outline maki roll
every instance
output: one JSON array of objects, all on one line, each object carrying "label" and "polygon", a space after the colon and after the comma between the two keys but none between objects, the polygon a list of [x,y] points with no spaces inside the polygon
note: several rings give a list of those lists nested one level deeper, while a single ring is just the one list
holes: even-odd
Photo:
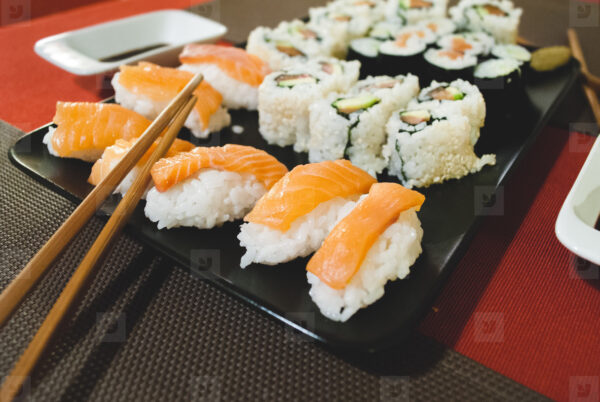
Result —
[{"label": "maki roll", "polygon": [[133,111],[116,104],[84,102],[57,102],[53,122],[58,127],[49,127],[48,131],[43,138],[43,142],[51,155],[63,158],[74,158],[89,162],[93,162],[99,159],[107,147],[113,145],[120,139],[129,140],[139,137],[150,126],[151,122],[143,116]]},{"label": "maki roll", "polygon": [[474,68],[477,63],[477,57],[473,55],[449,49],[430,49],[425,52],[424,58],[426,62],[426,69],[428,76],[431,80],[446,81],[452,81],[456,79],[472,80]]},{"label": "maki roll", "polygon": [[274,265],[309,255],[319,248],[322,242],[338,221],[350,211],[361,194],[367,193],[376,180],[368,174],[345,160],[338,160],[297,166],[274,185],[269,192],[260,199],[252,210],[244,219],[247,222],[241,225],[238,237],[240,244],[246,251],[241,260],[241,268],[245,267],[252,263]]},{"label": "maki roll", "polygon": [[523,83],[521,79],[521,63],[514,59],[505,58],[501,59],[490,59],[478,65],[475,70],[475,84],[482,90],[485,97],[493,106],[500,105],[505,101],[516,100],[515,96],[519,95],[523,89]]},{"label": "maki roll", "polygon": [[344,36],[345,46],[347,47],[350,41],[354,39],[366,36],[370,28],[373,23],[382,19],[381,15],[375,14],[369,4],[357,5],[353,5],[348,2],[333,2],[324,7],[310,8],[309,12],[310,23],[320,27],[326,31],[337,33],[342,32]]},{"label": "maki roll", "polygon": [[[115,92],[115,100],[124,107],[133,110],[149,119],[155,119],[169,103],[194,76],[191,72],[159,66],[148,62],[141,62],[136,66],[122,65],[119,71],[113,78],[111,82]],[[198,97],[198,101],[192,112],[185,122],[185,127],[189,128],[193,135],[199,138],[206,138],[212,133],[220,130],[230,124],[231,118],[228,112],[222,105],[223,96],[206,81],[202,81],[194,93]]]},{"label": "maki roll", "polygon": [[369,37],[364,38],[360,38],[352,40],[349,46],[347,58],[349,60],[359,61],[361,66],[360,71],[360,78],[365,78],[370,75],[379,75],[383,69],[379,57],[379,49],[382,43],[381,40]]},{"label": "maki roll", "polygon": [[491,154],[479,158],[475,153],[471,137],[471,126],[467,117],[458,114],[450,115],[424,109],[410,109],[395,112],[386,125],[388,140],[383,150],[383,154],[388,162],[388,173],[397,177],[407,188],[418,187],[425,187],[448,180],[460,178],[470,173],[478,172],[486,165],[494,165],[496,160],[495,155]]},{"label": "maki roll", "polygon": [[258,105],[258,87],[270,71],[268,65],[255,55],[250,54],[239,48],[228,46],[223,46],[208,44],[190,44],[185,46],[179,57],[182,65],[179,69],[196,73],[202,73],[205,80],[213,86],[223,97],[224,106],[234,109],[244,108],[250,110],[256,110]]},{"label": "maki roll", "polygon": [[221,225],[225,222],[241,218],[252,208],[257,200],[262,196],[282,177],[287,173],[287,168],[268,153],[252,147],[232,144],[228,144],[222,147],[197,147],[188,152],[182,152],[170,157],[161,159],[150,169],[154,185],[146,197],[145,215],[152,221],[157,223],[158,229],[188,226],[206,229]]},{"label": "maki roll", "polygon": [[456,52],[479,57],[484,54],[486,50],[481,42],[462,34],[449,34],[441,37],[436,43],[439,48],[450,50]]},{"label": "maki roll", "polygon": [[488,57],[491,53],[491,49],[495,46],[496,40],[490,35],[484,32],[461,32],[462,36],[466,39],[475,41],[479,43],[482,48],[482,52],[480,56],[484,57]]},{"label": "maki roll", "polygon": [[360,61],[345,61],[333,58],[313,58],[306,65],[307,68],[324,74],[325,80],[329,80],[335,91],[340,92],[344,92],[350,89],[358,80],[361,67]]},{"label": "maki roll", "polygon": [[358,75],[357,62],[335,62],[331,60],[315,60],[300,67],[292,68],[272,73],[267,76],[259,88],[259,130],[264,139],[270,144],[281,146],[294,145],[294,149],[298,152],[304,152],[308,150],[309,134],[309,107],[311,103],[323,98],[331,92],[346,89],[350,83],[355,81]]},{"label": "maki roll", "polygon": [[417,23],[417,27],[422,28],[426,28],[430,30],[435,33],[438,37],[449,34],[455,32],[456,28],[455,23],[451,19],[445,18],[430,18],[422,20]]},{"label": "maki roll", "polygon": [[309,294],[323,315],[332,320],[345,322],[360,309],[368,306],[383,296],[385,284],[389,281],[405,278],[422,251],[421,242],[424,234],[417,214],[425,200],[424,196],[418,192],[407,189],[396,183],[376,183],[371,187],[368,195],[362,197],[350,213],[336,225],[307,265],[307,278],[311,287]]},{"label": "maki roll", "polygon": [[409,103],[409,109],[426,109],[430,111],[435,111],[447,115],[463,115],[467,117],[471,126],[471,142],[474,146],[479,137],[480,128],[484,126],[486,114],[486,105],[482,94],[477,86],[463,80],[456,80],[450,83],[433,81],[429,87],[422,89],[418,96]]},{"label": "maki roll", "polygon": [[459,28],[469,31],[481,31],[489,33],[493,36],[498,43],[516,43],[519,25],[522,12],[521,8],[515,8],[512,2],[508,0],[461,0],[459,4],[449,10],[451,16]]},{"label": "maki roll", "polygon": [[517,61],[521,64],[520,67],[524,82],[527,80],[527,77],[530,72],[531,54],[525,47],[519,45],[511,44],[500,44],[492,47],[491,53],[494,57],[502,59],[512,59]]},{"label": "maki roll", "polygon": [[407,25],[414,24],[422,20],[436,18],[442,18],[446,16],[447,0],[388,0],[387,11],[388,18],[392,19],[394,18],[402,20]]},{"label": "maki roll", "polygon": [[418,28],[410,27],[408,28],[402,28],[397,34],[394,40],[386,41],[382,43],[379,49],[380,57],[380,63],[383,74],[403,74],[420,72],[423,67],[423,56],[428,44],[435,42],[437,35],[427,28]]},{"label": "maki roll", "polygon": [[299,63],[305,63],[309,58],[318,57],[344,57],[346,48],[345,39],[345,33],[341,27],[337,29],[325,29],[297,20],[290,22],[282,22],[274,29],[263,27],[257,27],[249,35],[246,47],[247,52],[257,56],[266,62],[272,70],[278,70]]},{"label": "maki roll", "polygon": [[314,102],[310,107],[310,127],[309,160],[315,162],[340,159],[346,157],[355,165],[373,174],[379,173],[385,168],[385,161],[381,152],[386,139],[385,124],[393,110],[405,106],[419,91],[418,78],[412,75],[392,77],[387,76],[371,77],[360,81],[345,95],[332,94],[325,99]]}]

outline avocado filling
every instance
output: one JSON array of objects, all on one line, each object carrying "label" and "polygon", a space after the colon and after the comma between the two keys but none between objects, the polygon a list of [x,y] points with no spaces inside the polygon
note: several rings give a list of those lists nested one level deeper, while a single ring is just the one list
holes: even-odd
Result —
[{"label": "avocado filling", "polygon": [[484,4],[486,5],[482,5],[476,6],[476,10],[478,14],[482,17],[489,15],[500,16],[505,18],[508,14],[498,7],[494,5],[488,4]]},{"label": "avocado filling", "polygon": [[427,123],[431,121],[431,114],[426,110],[414,110],[410,111],[400,112],[400,117],[401,121],[407,124],[415,126],[423,123]]},{"label": "avocado filling", "polygon": [[309,74],[282,74],[275,78],[275,81],[279,87],[290,88],[294,87],[295,85],[302,84],[314,84],[318,82],[316,78]]},{"label": "avocado filling", "polygon": [[445,87],[440,86],[432,90],[427,94],[429,98],[436,100],[450,100],[448,101],[462,100],[466,95],[456,88],[451,86]]},{"label": "avocado filling", "polygon": [[340,114],[348,115],[355,112],[367,109],[380,102],[380,99],[370,94],[365,94],[354,97],[348,98],[340,98],[331,104]]},{"label": "avocado filling", "polygon": [[301,56],[305,56],[305,54],[301,51],[295,47],[289,42],[285,41],[280,41],[276,42],[276,49],[281,52],[291,57]]}]

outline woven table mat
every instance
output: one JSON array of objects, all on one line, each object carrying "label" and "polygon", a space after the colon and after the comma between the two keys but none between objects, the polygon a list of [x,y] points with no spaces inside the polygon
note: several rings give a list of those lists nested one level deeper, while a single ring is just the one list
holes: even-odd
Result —
[{"label": "woven table mat", "polygon": [[[82,303],[70,317],[24,387],[23,398],[27,400],[159,400],[163,401],[262,400],[365,400],[373,401],[426,400],[539,400],[544,398],[531,390],[421,335],[415,335],[406,346],[380,355],[338,356],[241,302],[219,291],[206,281],[196,278],[125,234],[119,239]],[[0,121],[0,205],[2,230],[0,234],[0,289],[4,289],[18,272],[74,209],[72,204],[29,178],[9,163],[7,151],[22,132]],[[0,378],[6,376],[39,326],[74,269],[102,227],[102,219],[93,218],[5,327],[0,330]]]}]

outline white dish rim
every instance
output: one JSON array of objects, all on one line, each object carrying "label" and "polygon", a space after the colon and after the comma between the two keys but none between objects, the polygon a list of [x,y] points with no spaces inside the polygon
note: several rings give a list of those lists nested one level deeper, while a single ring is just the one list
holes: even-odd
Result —
[{"label": "white dish rim", "polygon": [[[34,45],[34,50],[38,56],[52,64],[70,73],[81,76],[85,76],[104,73],[115,70],[121,65],[133,63],[151,57],[155,57],[182,47],[186,44],[190,43],[209,42],[215,41],[221,38],[227,33],[227,29],[223,24],[184,10],[176,9],[162,9],[153,11],[137,14],[131,16],[91,25],[81,28],[64,32],[39,39]],[[70,47],[71,56],[85,59],[87,66],[80,68],[71,66],[60,61],[59,59],[51,57],[47,51],[48,45],[58,44],[56,43],[64,44],[67,38],[84,33],[88,33],[101,27],[109,27],[116,24],[124,24],[131,23],[143,18],[147,18],[157,14],[179,14],[184,18],[197,18],[199,23],[206,23],[211,29],[207,35],[200,36],[193,40],[188,40],[140,53],[130,57],[111,62],[104,62],[93,59]],[[146,45],[153,45],[150,42]]]}]

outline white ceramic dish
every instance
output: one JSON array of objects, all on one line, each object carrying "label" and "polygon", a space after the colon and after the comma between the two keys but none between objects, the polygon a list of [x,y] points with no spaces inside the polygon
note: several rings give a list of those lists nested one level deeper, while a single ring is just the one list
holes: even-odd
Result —
[{"label": "white ceramic dish", "polygon": [[[161,10],[104,23],[44,38],[35,43],[34,49],[39,56],[65,70],[77,75],[89,75],[107,72],[115,69],[121,65],[143,60],[151,61],[165,65],[172,65],[184,45],[189,43],[214,41],[222,37],[228,31],[224,25],[188,12],[177,10]],[[123,57],[126,53],[142,49],[148,49],[141,52]]]},{"label": "white ceramic dish", "polygon": [[600,215],[600,136],[596,141],[587,159],[562,207],[557,219],[555,229],[557,237],[562,244],[575,254],[595,264],[600,265],[600,231],[593,229]]}]

